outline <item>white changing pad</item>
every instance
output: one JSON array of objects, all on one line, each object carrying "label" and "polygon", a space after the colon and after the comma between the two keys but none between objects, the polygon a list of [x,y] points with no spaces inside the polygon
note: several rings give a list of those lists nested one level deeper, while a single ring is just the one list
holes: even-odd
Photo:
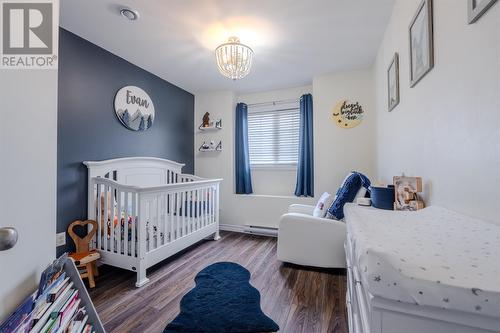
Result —
[{"label": "white changing pad", "polygon": [[370,294],[403,302],[437,307],[500,317],[500,227],[483,221],[462,215],[443,208],[432,206],[416,212],[396,212],[364,207],[348,204],[344,208],[349,240],[352,247],[353,264],[357,266],[363,283]]}]

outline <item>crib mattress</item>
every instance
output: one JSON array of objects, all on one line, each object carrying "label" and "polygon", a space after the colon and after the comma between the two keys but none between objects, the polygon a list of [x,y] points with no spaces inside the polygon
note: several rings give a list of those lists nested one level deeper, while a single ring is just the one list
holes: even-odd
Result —
[{"label": "crib mattress", "polygon": [[351,262],[357,267],[366,290],[372,295],[403,302],[456,310],[496,317],[500,317],[500,227],[483,221],[465,216],[440,207],[429,207],[416,212],[402,212],[388,211],[348,204],[344,208],[350,245],[352,254]]},{"label": "crib mattress", "polygon": [[[196,218],[187,217],[184,221],[184,228],[181,221],[175,221],[172,230],[170,224],[166,225],[166,229],[163,233],[160,226],[152,225],[150,226],[148,221],[146,224],[146,252],[156,248],[160,245],[187,234],[189,229],[190,231],[201,228],[200,223]],[[124,254],[124,248],[125,244],[124,239],[124,229],[122,224],[121,228],[116,227],[114,228],[113,247],[113,251]],[[132,241],[132,230],[128,229],[127,254],[132,253],[132,243],[134,243],[136,251],[135,255],[137,255],[137,250],[139,246],[137,236],[138,238],[138,232],[136,228],[135,234],[136,236],[134,241]],[[111,234],[101,234],[101,249],[111,249],[112,247]]]}]

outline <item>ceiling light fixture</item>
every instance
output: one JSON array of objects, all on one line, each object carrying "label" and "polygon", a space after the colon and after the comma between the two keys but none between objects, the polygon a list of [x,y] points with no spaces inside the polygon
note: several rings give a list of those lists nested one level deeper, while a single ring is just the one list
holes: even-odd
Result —
[{"label": "ceiling light fixture", "polygon": [[234,36],[229,38],[227,42],[218,46],[215,50],[216,60],[219,71],[224,76],[233,80],[244,78],[250,71],[252,64],[253,54],[253,50],[249,47],[243,44],[241,44],[239,38]]},{"label": "ceiling light fixture", "polygon": [[124,17],[131,21],[134,21],[138,19],[139,18],[139,14],[138,11],[128,8],[123,8],[120,10],[120,14]]}]

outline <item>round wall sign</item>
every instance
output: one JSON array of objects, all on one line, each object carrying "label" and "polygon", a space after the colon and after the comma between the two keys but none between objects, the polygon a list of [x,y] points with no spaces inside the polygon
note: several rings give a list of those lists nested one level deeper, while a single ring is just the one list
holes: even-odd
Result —
[{"label": "round wall sign", "polygon": [[155,116],[155,109],[152,100],[146,92],[140,88],[135,86],[126,86],[117,91],[114,101],[114,106],[116,115],[123,125],[129,129],[136,131],[143,131],[149,129],[153,124]]},{"label": "round wall sign", "polygon": [[352,103],[347,100],[340,100],[336,105],[333,110],[332,114],[332,118],[336,125],[342,128],[352,128],[360,124],[362,120],[364,112],[359,102]]}]

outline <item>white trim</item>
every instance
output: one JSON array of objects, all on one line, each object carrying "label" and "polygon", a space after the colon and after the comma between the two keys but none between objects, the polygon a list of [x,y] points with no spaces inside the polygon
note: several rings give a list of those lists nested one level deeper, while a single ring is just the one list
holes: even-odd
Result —
[{"label": "white trim", "polygon": [[223,224],[219,225],[220,230],[233,232],[251,234],[272,237],[278,237],[278,229],[270,227],[265,227],[250,225],[243,225]]},{"label": "white trim", "polygon": [[244,228],[245,233],[259,235],[263,236],[278,237],[278,228],[266,227],[258,226],[254,225],[250,225],[246,224]]},{"label": "white trim", "polygon": [[241,233],[245,233],[243,225],[224,224],[220,224],[219,227],[221,231],[227,231]]}]

